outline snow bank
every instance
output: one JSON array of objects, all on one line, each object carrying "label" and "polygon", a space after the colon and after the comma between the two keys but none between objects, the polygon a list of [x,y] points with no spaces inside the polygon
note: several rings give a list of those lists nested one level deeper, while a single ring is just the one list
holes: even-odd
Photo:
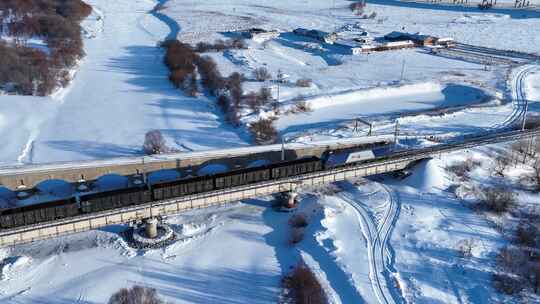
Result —
[{"label": "snow bank", "polygon": [[540,71],[535,73],[531,73],[526,79],[525,90],[526,98],[530,101],[536,102],[540,102]]},{"label": "snow bank", "polygon": [[5,259],[1,265],[0,263],[0,279],[1,281],[10,279],[10,277],[18,272],[23,270],[25,267],[31,263],[31,258],[26,256],[18,256]]},{"label": "snow bank", "polygon": [[376,99],[387,99],[410,96],[432,92],[436,93],[442,91],[443,87],[440,83],[428,82],[420,83],[395,87],[384,87],[365,90],[360,90],[334,95],[322,96],[310,99],[306,102],[311,106],[312,109],[319,109],[332,106],[348,104],[358,104]]},{"label": "snow bank", "polygon": [[446,176],[443,167],[443,162],[437,159],[430,159],[432,160],[423,161],[414,167],[413,173],[405,179],[403,183],[413,188],[423,192],[430,192],[434,191],[442,190],[446,188]]}]

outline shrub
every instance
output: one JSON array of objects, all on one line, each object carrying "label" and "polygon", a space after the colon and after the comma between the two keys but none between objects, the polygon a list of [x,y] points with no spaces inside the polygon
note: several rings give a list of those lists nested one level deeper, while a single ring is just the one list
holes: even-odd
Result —
[{"label": "shrub", "polygon": [[211,51],[220,52],[225,50],[234,49],[245,49],[246,47],[245,41],[239,38],[230,39],[225,41],[220,39],[215,40],[214,44],[209,43],[205,42],[198,42],[194,50],[199,53],[209,52]]},{"label": "shrub", "polygon": [[531,225],[524,222],[520,223],[516,231],[516,242],[521,245],[528,247],[532,247],[537,245],[538,244],[539,236],[539,232],[537,228],[533,225]]},{"label": "shrub", "polygon": [[156,290],[152,288],[143,287],[136,285],[129,289],[123,288],[118,291],[111,296],[108,302],[110,304],[160,304],[164,303],[159,297]]},{"label": "shrub", "polygon": [[233,101],[236,107],[239,107],[242,98],[243,92],[242,82],[243,76],[242,74],[236,72],[231,74],[228,78],[227,85],[227,87],[230,92]]},{"label": "shrub", "polygon": [[310,112],[312,111],[311,107],[309,105],[306,101],[302,99],[303,100],[298,100],[295,105],[295,112],[299,113]]},{"label": "shrub", "polygon": [[509,167],[510,163],[510,158],[505,154],[499,154],[495,159],[495,165],[493,169],[496,174],[502,177],[504,177],[504,173],[507,168]]},{"label": "shrub", "polygon": [[291,227],[294,228],[303,228],[307,226],[308,224],[307,218],[305,214],[301,213],[296,213],[298,214],[295,214],[290,218],[288,222]]},{"label": "shrub", "polygon": [[202,85],[208,90],[210,94],[214,96],[218,96],[219,94],[225,87],[226,82],[223,79],[220,73],[214,60],[211,57],[205,56],[199,58],[196,62],[201,78]]},{"label": "shrub", "polygon": [[492,278],[493,285],[497,291],[510,295],[515,294],[519,292],[523,289],[523,285],[521,281],[517,277],[502,273],[500,274],[494,274]]},{"label": "shrub", "polygon": [[259,121],[251,123],[249,129],[255,138],[255,142],[259,144],[267,144],[274,143],[277,138],[277,131],[273,125],[272,120],[268,119],[260,119]]},{"label": "shrub", "polygon": [[260,97],[257,93],[253,92],[249,92],[246,96],[243,97],[244,102],[250,109],[254,111],[258,111],[262,105],[262,103]]},{"label": "shrub", "polygon": [[446,168],[449,172],[453,173],[459,178],[467,178],[469,173],[473,171],[473,170],[481,165],[481,163],[470,158],[469,158],[464,161],[460,162],[457,162],[451,165],[447,166],[447,168]]},{"label": "shrub", "polygon": [[271,79],[272,77],[269,71],[264,67],[259,67],[261,68],[256,68],[253,73],[254,73],[254,76],[257,81],[265,81]]},{"label": "shrub", "polygon": [[264,87],[260,89],[259,94],[259,98],[261,102],[262,105],[265,105],[272,100],[272,94],[271,89],[267,87]]},{"label": "shrub", "polygon": [[358,1],[350,4],[349,7],[351,11],[356,12],[357,15],[361,15],[362,14],[365,7],[365,2],[363,1]]},{"label": "shrub", "polygon": [[312,80],[307,78],[301,78],[296,81],[296,86],[301,87],[311,87],[312,83]]},{"label": "shrub", "polygon": [[320,304],[327,303],[327,300],[321,285],[311,270],[303,264],[298,264],[288,276],[284,278],[282,283],[284,288],[286,291],[285,297],[293,303],[302,304]]},{"label": "shrub", "polygon": [[481,205],[486,208],[486,210],[494,212],[499,214],[505,212],[509,210],[516,204],[514,194],[509,189],[501,188],[482,188],[481,191]]},{"label": "shrub", "polygon": [[143,150],[145,154],[149,155],[166,153],[171,150],[167,147],[166,142],[159,130],[150,130],[145,135],[145,140],[143,146]]},{"label": "shrub", "polygon": [[475,245],[474,241],[472,240],[467,239],[460,241],[458,244],[458,251],[462,257],[471,257],[472,255],[472,250],[474,249]]},{"label": "shrub", "polygon": [[300,228],[293,228],[291,231],[290,243],[294,245],[297,244],[303,240],[304,236],[304,230]]}]

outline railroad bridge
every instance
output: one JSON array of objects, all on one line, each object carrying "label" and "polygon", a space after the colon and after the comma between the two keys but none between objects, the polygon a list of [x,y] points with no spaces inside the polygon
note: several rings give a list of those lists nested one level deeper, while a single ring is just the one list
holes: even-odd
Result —
[{"label": "railroad bridge", "polygon": [[[98,228],[113,224],[117,224],[172,214],[191,209],[204,208],[281,192],[295,192],[299,187],[315,186],[357,177],[362,177],[402,170],[420,160],[447,153],[485,145],[531,138],[540,135],[540,129],[516,131],[464,138],[448,143],[426,148],[402,151],[368,163],[359,163],[353,166],[332,168],[327,170],[274,180],[175,198],[100,212],[81,215],[70,218],[0,231],[0,247],[35,241],[71,233],[80,232]],[[13,171],[5,170],[1,173],[2,183],[13,185],[12,180],[21,179],[29,185],[35,185],[41,178],[62,177],[69,181],[77,181],[80,173],[95,172],[93,176],[97,176],[114,168],[120,168],[129,174],[134,174],[133,170],[149,170],[149,168],[177,168],[177,160],[167,157],[163,160],[153,159],[153,164],[129,163],[130,159],[122,159],[122,164],[115,164],[112,159],[103,164],[94,162],[85,164],[69,163],[13,168]],[[366,139],[362,140],[349,140],[331,143],[329,142],[312,144],[308,147],[300,144],[291,145],[286,148],[303,153],[320,153],[329,147],[340,148],[366,143]],[[180,161],[200,162],[212,157],[224,157],[250,154],[249,149],[239,149],[213,153],[199,153],[199,157],[188,158]],[[283,147],[279,146],[256,147],[256,153],[270,149],[279,150]]]},{"label": "railroad bridge", "polygon": [[54,163],[31,165],[0,167],[0,185],[12,190],[31,189],[43,181],[56,179],[65,181],[69,183],[77,183],[83,181],[93,181],[104,175],[113,174],[128,176],[142,175],[162,170],[195,170],[200,167],[228,160],[232,167],[237,166],[245,166],[261,160],[276,161],[281,160],[274,158],[292,159],[311,156],[320,157],[326,150],[343,149],[382,140],[392,141],[394,137],[385,135],[368,137],[317,142],[313,143],[293,143],[229,149],[150,156],[136,157],[113,158],[100,160]]}]

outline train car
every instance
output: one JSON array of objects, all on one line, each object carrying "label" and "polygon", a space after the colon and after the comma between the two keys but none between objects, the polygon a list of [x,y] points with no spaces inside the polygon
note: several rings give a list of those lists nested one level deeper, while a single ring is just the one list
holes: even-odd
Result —
[{"label": "train car", "polygon": [[390,151],[390,145],[378,145],[368,149],[364,148],[352,148],[329,151],[323,157],[324,161],[324,165],[326,169],[330,169],[373,160],[377,158],[382,157],[389,155]]},{"label": "train car", "polygon": [[113,209],[122,207],[147,203],[151,201],[152,199],[151,191],[143,187],[131,187],[133,188],[122,189],[103,192],[87,194],[80,196],[81,211],[84,213],[90,213]]},{"label": "train car", "polygon": [[285,178],[295,176],[302,174],[310,173],[322,170],[323,164],[321,160],[317,157],[309,157],[307,158],[303,158],[296,160],[292,161],[284,162],[274,165],[271,171],[271,178],[276,179]]},{"label": "train car", "polygon": [[40,223],[76,216],[80,213],[79,209],[74,198],[60,200],[49,202],[19,207],[6,209],[0,211],[0,228],[5,229],[18,227]]},{"label": "train car", "polygon": [[158,183],[152,185],[152,194],[154,200],[161,200],[188,195],[211,191],[214,189],[214,182],[212,177],[208,176],[201,176],[173,181]]},{"label": "train car", "polygon": [[237,170],[230,172],[224,173],[214,176],[216,189],[222,189],[260,182],[269,180],[271,178],[270,165],[257,167]]}]

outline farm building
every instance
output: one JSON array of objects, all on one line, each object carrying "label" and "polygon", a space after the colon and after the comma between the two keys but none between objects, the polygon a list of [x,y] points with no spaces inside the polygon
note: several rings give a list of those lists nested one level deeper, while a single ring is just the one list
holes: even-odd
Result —
[{"label": "farm building", "polygon": [[302,28],[298,28],[293,31],[296,35],[304,36],[318,40],[322,42],[332,44],[336,41],[338,37],[336,33],[330,33],[318,30],[310,30]]},{"label": "farm building", "polygon": [[396,49],[413,48],[416,46],[415,42],[411,40],[404,40],[406,41],[401,41],[389,42],[385,44],[382,46],[380,47],[384,50],[392,50]]},{"label": "farm building", "polygon": [[445,47],[452,47],[456,45],[456,43],[454,39],[449,37],[444,37],[446,38],[441,38],[437,39],[437,45]]},{"label": "farm building", "polygon": [[337,46],[342,48],[346,50],[351,54],[353,55],[357,55],[363,52],[362,49],[362,45],[354,41],[348,40],[337,40],[334,44],[334,46]]},{"label": "farm building", "polygon": [[252,28],[242,32],[242,36],[243,36],[248,39],[252,39],[259,42],[268,40],[273,39],[279,36],[280,34],[278,31],[274,30],[267,30],[259,28]]},{"label": "farm building", "polygon": [[385,40],[392,42],[403,41],[408,40],[413,41],[416,45],[421,46],[425,46],[434,45],[437,38],[428,35],[424,35],[419,33],[414,34],[394,31],[384,36]]}]

